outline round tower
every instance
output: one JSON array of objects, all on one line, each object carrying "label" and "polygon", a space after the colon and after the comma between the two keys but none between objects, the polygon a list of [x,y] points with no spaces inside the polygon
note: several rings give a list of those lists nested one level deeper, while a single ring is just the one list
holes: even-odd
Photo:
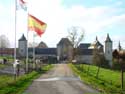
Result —
[{"label": "round tower", "polygon": [[18,51],[20,56],[22,57],[26,57],[27,47],[27,41],[24,35],[24,33],[20,39],[19,38],[18,46],[19,50]]},{"label": "round tower", "polygon": [[108,33],[107,36],[105,43],[105,55],[106,61],[107,59],[109,61],[109,65],[112,66],[112,44],[113,44],[111,39],[110,38]]}]

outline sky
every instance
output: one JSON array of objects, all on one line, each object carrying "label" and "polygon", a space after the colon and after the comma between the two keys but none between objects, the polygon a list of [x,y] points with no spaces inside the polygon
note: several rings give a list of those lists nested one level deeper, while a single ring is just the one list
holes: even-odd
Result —
[{"label": "sky", "polygon": [[[23,1],[27,1],[28,12],[20,8],[15,12],[15,0],[0,0],[0,26],[1,30],[0,31],[0,35],[6,35],[6,36],[9,40],[12,48],[13,46],[14,48],[15,40],[15,13],[16,15],[16,28],[17,26],[16,33],[16,44],[18,48],[18,40],[22,35],[23,33],[27,38],[27,13],[29,13],[34,16],[46,23],[47,23],[47,27],[45,33],[40,37],[35,37],[35,42],[39,43],[39,42],[43,41],[50,47],[56,47],[57,43],[59,42],[61,38],[69,36],[68,35],[68,30],[73,26],[79,27],[81,29],[79,30],[84,30],[84,35],[85,33],[84,39],[80,42],[83,43],[92,43],[95,41],[95,37],[98,36],[98,39],[103,45],[104,43],[108,32],[110,37],[113,42],[113,49],[117,48],[119,41],[121,42],[121,46],[125,49],[125,0],[25,0]],[[31,42],[33,41],[33,31],[29,31],[28,34],[28,41]]]}]

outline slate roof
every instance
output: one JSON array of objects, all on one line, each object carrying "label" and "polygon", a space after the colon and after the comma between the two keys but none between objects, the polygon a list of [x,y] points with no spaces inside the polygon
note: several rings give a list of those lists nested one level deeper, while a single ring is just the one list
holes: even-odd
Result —
[{"label": "slate roof", "polygon": [[78,48],[83,49],[88,49],[89,48],[91,44],[89,43],[81,43],[78,47]]},{"label": "slate roof", "polygon": [[107,37],[105,42],[112,42],[109,36],[109,34],[107,34]]},{"label": "slate roof", "polygon": [[[35,48],[35,54],[41,55],[39,54],[44,55],[56,55],[57,53],[57,49],[55,48]],[[28,51],[31,52],[33,51],[33,48],[29,48]]]},{"label": "slate roof", "polygon": [[65,45],[63,44],[68,45],[72,45],[72,44],[68,38],[62,38],[57,45]]},{"label": "slate roof", "polygon": [[49,47],[45,44],[47,43],[44,43],[42,40],[37,47],[40,48],[47,48]]},{"label": "slate roof", "polygon": [[24,33],[21,38],[20,37],[19,41],[26,41],[26,36],[25,38]]}]

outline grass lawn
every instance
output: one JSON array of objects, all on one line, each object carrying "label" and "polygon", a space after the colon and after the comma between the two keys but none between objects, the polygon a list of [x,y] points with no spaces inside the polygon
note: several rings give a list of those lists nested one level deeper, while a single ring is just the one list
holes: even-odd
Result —
[{"label": "grass lawn", "polygon": [[[96,76],[97,69],[98,67],[90,65],[80,64],[69,64],[69,65],[77,75],[79,75],[84,82],[88,84],[93,85],[94,88],[98,88],[100,91],[105,92],[107,93],[105,94],[122,94],[121,92],[124,92],[125,92],[125,91],[124,91],[121,90],[121,74],[120,72],[107,69],[101,68],[99,74],[98,79]],[[125,90],[125,80],[124,81],[124,90]],[[125,79],[125,77],[123,78]],[[125,93],[122,93],[124,94],[125,94]],[[125,76],[125,73],[124,74]]]},{"label": "grass lawn", "polygon": [[6,65],[2,64],[0,64],[0,69],[4,68]]},{"label": "grass lawn", "polygon": [[43,67],[42,70],[38,72],[34,71],[28,74],[26,74],[17,78],[15,82],[14,79],[14,77],[9,75],[0,75],[0,94],[22,94],[25,89],[31,84],[33,80],[40,76],[40,75],[44,73],[52,68],[52,65],[47,65]]}]

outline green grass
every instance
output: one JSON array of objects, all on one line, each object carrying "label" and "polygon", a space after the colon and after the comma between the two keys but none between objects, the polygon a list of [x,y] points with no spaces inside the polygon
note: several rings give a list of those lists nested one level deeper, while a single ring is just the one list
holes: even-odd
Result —
[{"label": "green grass", "polygon": [[39,76],[52,68],[52,65],[49,65],[45,66],[41,69],[43,70],[38,72],[34,71],[28,74],[26,74],[22,76],[20,76],[20,77],[15,80],[17,81],[14,81],[14,77],[7,75],[0,76],[0,94],[22,94],[27,87],[31,84],[33,80],[39,77]]},{"label": "green grass", "polygon": [[6,65],[2,64],[0,64],[0,69],[4,68]]},{"label": "green grass", "polygon": [[8,56],[0,56],[0,59],[6,58],[6,59],[10,61],[8,62],[13,62],[14,61],[14,57]]},{"label": "green grass", "polygon": [[[85,65],[79,64],[81,65],[75,64],[76,65],[70,64],[68,65],[72,68],[76,75],[79,75],[84,82],[91,85],[95,88],[99,89],[101,92],[105,92],[107,94],[122,94],[121,92],[123,92],[121,89],[121,77],[120,79],[121,75],[120,72],[107,69],[101,68],[99,73],[99,77],[98,78],[96,77],[97,67],[95,66],[89,65],[91,66],[87,65]],[[125,85],[125,81],[124,82],[124,87]],[[88,72],[88,68],[89,66],[89,70]],[[124,89],[125,91],[125,86]],[[125,77],[123,78],[125,79]],[[124,94],[125,94],[125,93],[122,93]],[[125,76],[125,73],[124,74]]]}]

